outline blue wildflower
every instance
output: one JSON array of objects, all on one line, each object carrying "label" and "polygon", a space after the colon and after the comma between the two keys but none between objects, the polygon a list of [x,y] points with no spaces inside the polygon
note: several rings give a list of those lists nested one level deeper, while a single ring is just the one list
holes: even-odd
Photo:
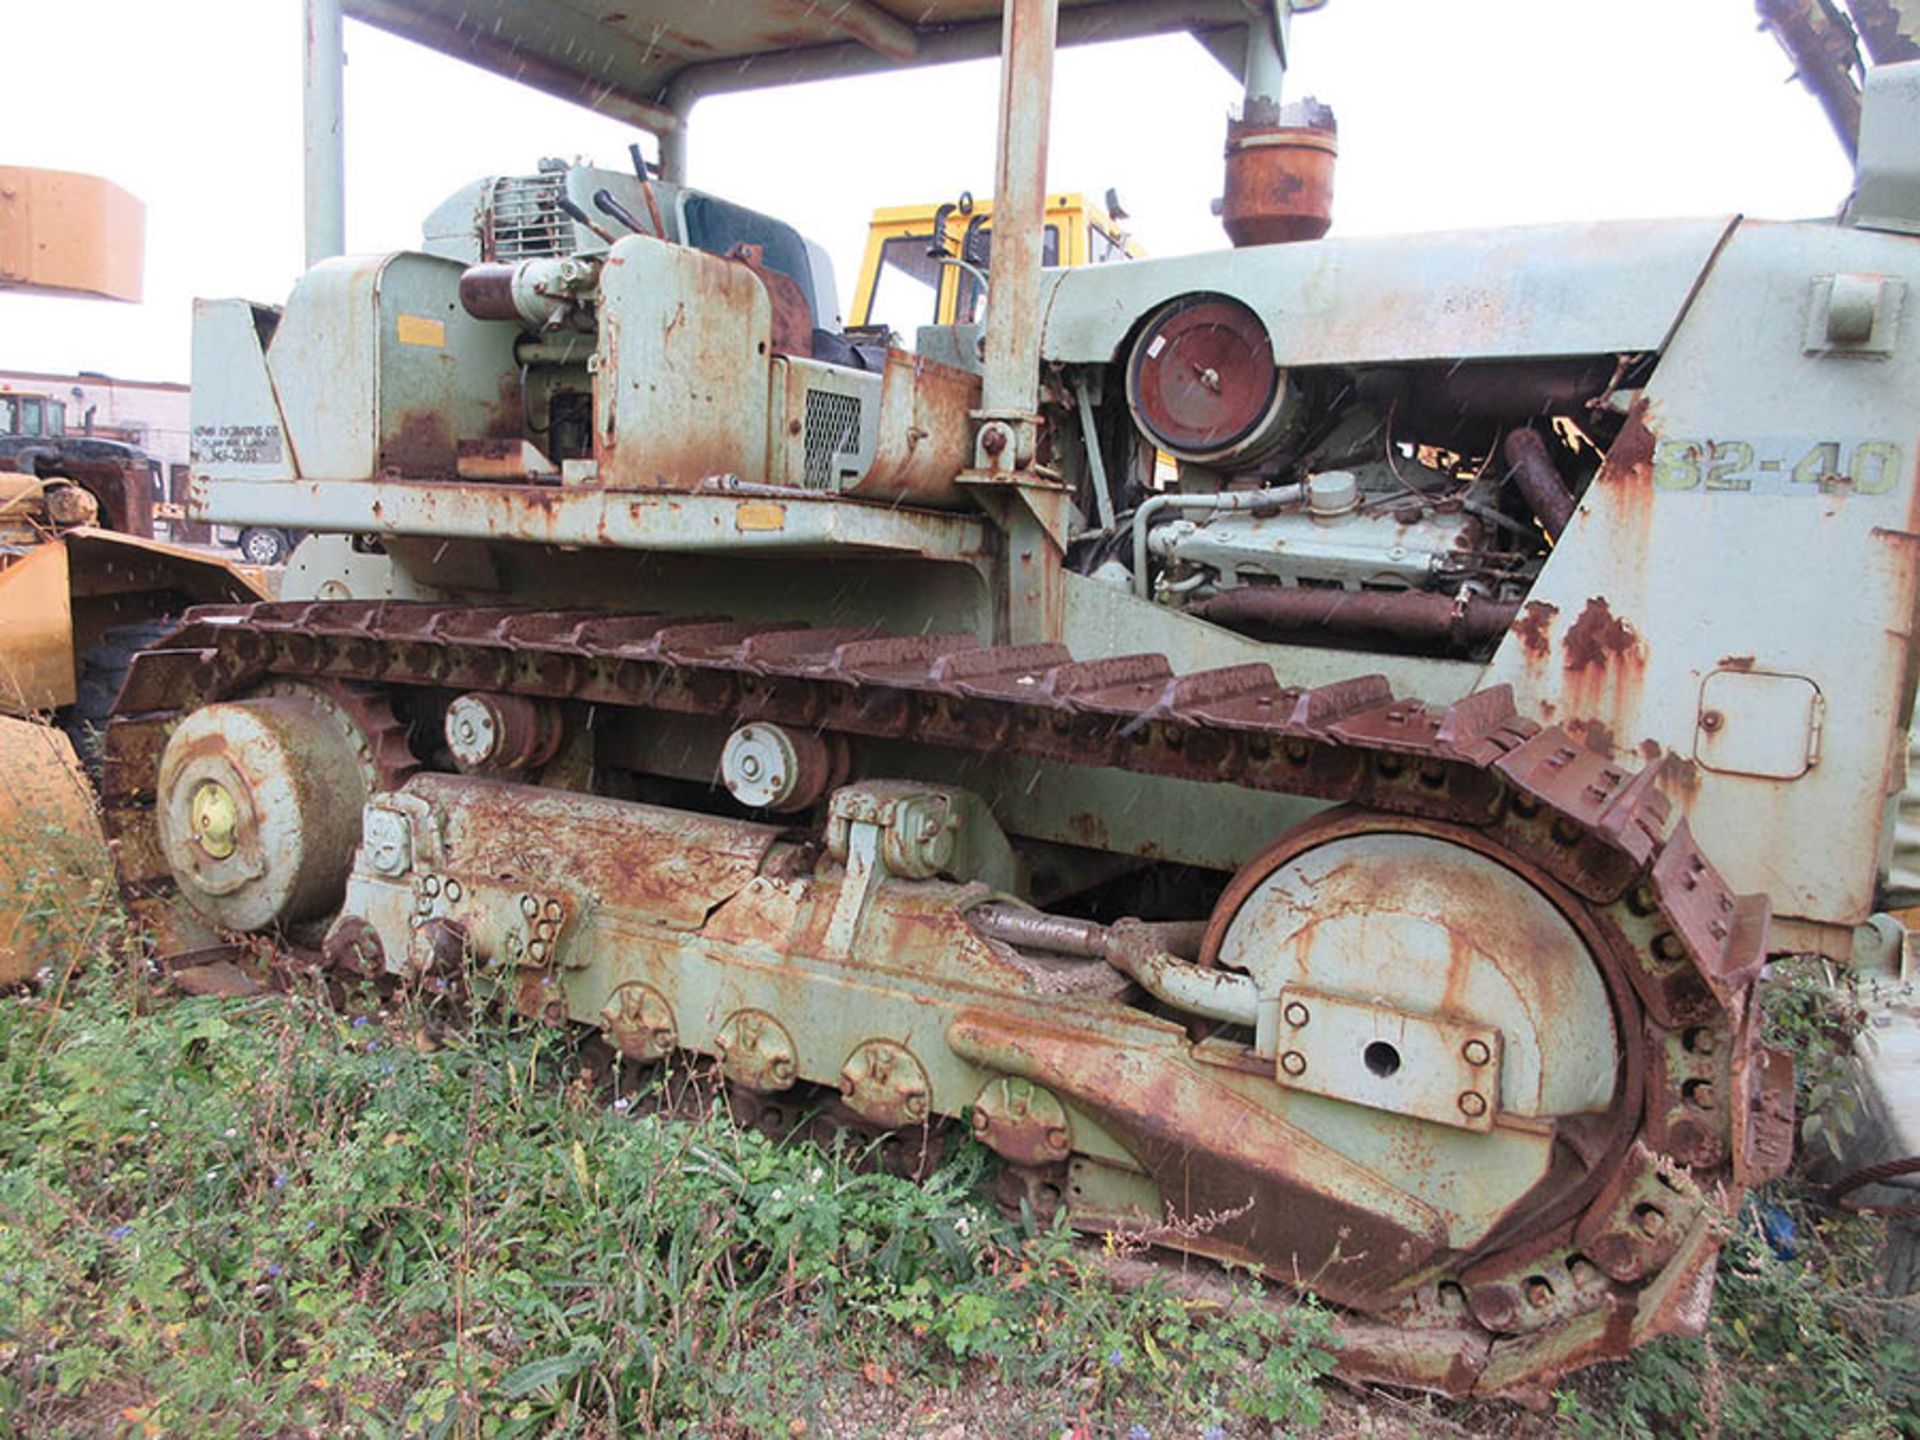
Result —
[{"label": "blue wildflower", "polygon": [[1223,1426],[1216,1424],[1210,1424],[1202,1430],[1202,1440],[1226,1440],[1226,1432]]},{"label": "blue wildflower", "polygon": [[266,1269],[266,1275],[270,1278],[278,1278],[282,1272],[282,1265],[276,1261],[268,1265]]},{"label": "blue wildflower", "polygon": [[271,1189],[278,1190],[284,1188],[287,1182],[288,1178],[285,1172],[277,1172],[271,1183]]},{"label": "blue wildflower", "polygon": [[363,1028],[370,1023],[370,1017],[363,1015],[353,1017],[351,1023],[352,1027],[356,1029]]},{"label": "blue wildflower", "polygon": [[1119,1367],[1124,1362],[1124,1355],[1120,1349],[1116,1348],[1110,1351],[1107,1356],[1107,1364],[1111,1367]]},{"label": "blue wildflower", "polygon": [[132,1235],[132,1226],[123,1224],[112,1228],[108,1233],[110,1239],[117,1241],[125,1240]]},{"label": "blue wildflower", "polygon": [[1144,1425],[1136,1422],[1128,1429],[1128,1440],[1151,1440],[1150,1432]]}]

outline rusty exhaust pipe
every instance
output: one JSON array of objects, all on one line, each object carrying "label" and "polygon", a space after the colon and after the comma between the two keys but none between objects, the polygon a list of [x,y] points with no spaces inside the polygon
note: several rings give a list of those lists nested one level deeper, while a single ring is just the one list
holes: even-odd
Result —
[{"label": "rusty exhaust pipe", "polygon": [[1518,429],[1509,434],[1503,446],[1511,477],[1550,540],[1557,541],[1574,513],[1576,503],[1553,462],[1541,437],[1531,429]]},{"label": "rusty exhaust pipe", "polygon": [[1370,638],[1470,649],[1495,641],[1507,632],[1520,610],[1519,602],[1495,601],[1472,595],[1461,599],[1426,591],[1350,591],[1261,585],[1236,588],[1193,605],[1188,613],[1262,640],[1309,636],[1347,640]]}]

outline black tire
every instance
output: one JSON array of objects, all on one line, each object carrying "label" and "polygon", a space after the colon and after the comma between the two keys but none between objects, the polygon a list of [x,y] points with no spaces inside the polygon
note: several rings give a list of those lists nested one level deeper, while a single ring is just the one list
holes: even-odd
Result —
[{"label": "black tire", "polygon": [[60,722],[89,772],[97,776],[101,757],[101,738],[135,653],[156,644],[177,625],[173,619],[152,619],[111,627],[82,658],[75,703],[61,714]]},{"label": "black tire", "polygon": [[238,548],[245,563],[264,567],[284,564],[291,549],[286,532],[270,527],[247,527],[242,530],[238,540]]}]

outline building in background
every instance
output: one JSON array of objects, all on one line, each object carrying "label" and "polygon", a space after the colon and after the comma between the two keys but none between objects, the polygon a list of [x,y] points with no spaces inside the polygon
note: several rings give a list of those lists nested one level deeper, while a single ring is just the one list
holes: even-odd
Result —
[{"label": "building in background", "polygon": [[123,442],[146,452],[159,466],[156,501],[161,502],[157,533],[176,539],[207,539],[205,527],[187,527],[165,502],[183,504],[188,481],[190,410],[190,386],[181,382],[119,379],[93,370],[72,374],[0,369],[0,433],[57,436],[88,436]]},{"label": "building in background", "polygon": [[96,372],[69,374],[0,369],[0,396],[41,397],[48,401],[43,422],[53,434],[52,405],[64,406],[64,432],[71,435],[91,434],[136,445],[161,461],[170,479],[178,465],[183,476],[189,457],[189,385],[180,382],[118,379]]}]

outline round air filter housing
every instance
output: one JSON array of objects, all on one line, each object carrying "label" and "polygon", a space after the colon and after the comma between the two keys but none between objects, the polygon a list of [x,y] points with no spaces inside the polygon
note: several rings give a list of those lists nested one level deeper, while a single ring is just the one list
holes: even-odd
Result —
[{"label": "round air filter housing", "polygon": [[1151,317],[1134,344],[1127,368],[1127,397],[1137,425],[1155,445],[1180,459],[1227,468],[1256,459],[1284,434],[1290,417],[1285,373],[1275,364],[1270,336],[1259,316],[1241,301],[1223,294],[1199,293],[1174,299]]}]

